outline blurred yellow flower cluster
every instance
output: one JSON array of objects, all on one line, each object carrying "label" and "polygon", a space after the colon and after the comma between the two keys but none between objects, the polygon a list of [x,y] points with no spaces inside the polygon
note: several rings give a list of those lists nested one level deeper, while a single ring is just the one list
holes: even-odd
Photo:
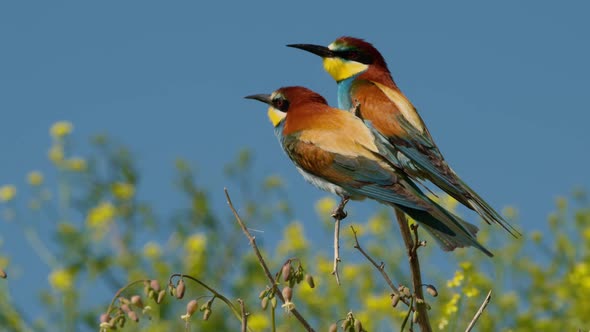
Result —
[{"label": "blurred yellow flower cluster", "polygon": [[263,314],[265,313],[256,312],[248,316],[248,327],[255,331],[260,331],[268,329],[270,325],[270,320],[267,315]]},{"label": "blurred yellow flower cluster", "polygon": [[50,135],[55,139],[60,139],[70,134],[73,130],[73,126],[70,122],[66,121],[58,121],[51,126],[50,131]]},{"label": "blurred yellow flower cluster", "polygon": [[91,228],[103,228],[108,225],[112,221],[116,214],[116,210],[112,203],[108,202],[101,202],[99,205],[91,209],[88,213],[86,220],[87,225]]},{"label": "blurred yellow flower cluster", "polygon": [[27,180],[30,185],[33,186],[39,186],[43,184],[44,179],[42,173],[38,171],[31,171],[27,176]]},{"label": "blurred yellow flower cluster", "polygon": [[590,264],[586,262],[580,262],[575,265],[573,269],[569,274],[567,278],[570,283],[575,287],[579,287],[581,291],[590,292]]},{"label": "blurred yellow flower cluster", "polygon": [[201,271],[205,265],[206,262],[205,257],[206,248],[207,244],[207,236],[203,233],[195,233],[186,238],[184,246],[185,252],[184,259],[185,268],[192,273],[195,272]]},{"label": "blurred yellow flower cluster", "polygon": [[72,157],[66,160],[66,154],[64,146],[66,144],[65,139],[73,130],[73,126],[70,122],[64,121],[60,121],[53,124],[50,129],[50,134],[54,140],[53,144],[48,151],[48,156],[49,160],[59,167],[74,172],[83,172],[87,170],[87,163],[85,159],[80,157]]},{"label": "blurred yellow flower cluster", "polygon": [[53,289],[59,291],[64,292],[70,290],[73,286],[74,281],[74,277],[72,273],[65,269],[58,269],[51,272],[48,278],[49,283]]},{"label": "blurred yellow flower cluster", "polygon": [[116,182],[111,185],[111,191],[114,197],[120,200],[129,200],[134,197],[135,192],[135,188],[132,184],[123,182]]},{"label": "blurred yellow flower cluster", "polygon": [[2,185],[4,186],[0,186],[0,202],[7,202],[13,200],[16,195],[16,187],[13,185]]},{"label": "blurred yellow flower cluster", "polygon": [[336,200],[332,197],[330,196],[326,196],[326,197],[319,199],[316,203],[316,212],[321,216],[330,216],[333,210],[336,208],[337,204]]},{"label": "blurred yellow flower cluster", "polygon": [[86,160],[80,157],[73,157],[66,160],[64,160],[64,164],[65,168],[71,171],[78,172],[82,172],[86,170],[87,168],[87,164]]},{"label": "blurred yellow flower cluster", "polygon": [[190,236],[186,239],[185,246],[185,250],[187,254],[198,254],[204,252],[205,249],[207,244],[207,239],[204,233],[197,233]]},{"label": "blurred yellow flower cluster", "polygon": [[279,253],[284,254],[292,252],[306,249],[308,247],[308,243],[305,237],[304,230],[302,223],[295,221],[285,227],[283,231],[283,238],[278,245]]},{"label": "blurred yellow flower cluster", "polygon": [[148,259],[149,259],[153,260],[158,258],[161,256],[162,250],[159,244],[155,242],[151,241],[145,244],[143,248],[143,255]]},{"label": "blurred yellow flower cluster", "polygon": [[462,270],[457,270],[459,271],[456,271],[454,276],[453,279],[447,281],[447,287],[451,288],[460,287],[464,279],[464,275]]}]

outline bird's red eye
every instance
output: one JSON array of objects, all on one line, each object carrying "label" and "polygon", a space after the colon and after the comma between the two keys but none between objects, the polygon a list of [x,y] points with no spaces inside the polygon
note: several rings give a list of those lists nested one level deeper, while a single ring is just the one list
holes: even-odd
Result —
[{"label": "bird's red eye", "polygon": [[281,109],[283,107],[284,103],[285,102],[281,99],[280,99],[276,101],[275,104],[276,108]]}]

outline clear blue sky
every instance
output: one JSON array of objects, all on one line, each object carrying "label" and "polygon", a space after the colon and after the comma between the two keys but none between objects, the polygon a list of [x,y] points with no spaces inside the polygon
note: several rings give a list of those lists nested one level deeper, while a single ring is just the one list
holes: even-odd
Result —
[{"label": "clear blue sky", "polygon": [[[222,203],[223,167],[244,146],[254,149],[259,174],[276,173],[284,176],[301,209],[309,209],[314,199],[325,195],[303,181],[278,146],[263,105],[241,98],[248,94],[268,92],[285,85],[305,85],[323,94],[332,104],[336,104],[335,86],[315,56],[283,46],[292,43],[328,44],[339,35],[363,37],[381,49],[400,88],[407,94],[421,113],[435,139],[453,168],[494,206],[515,205],[524,229],[543,225],[557,195],[567,195],[575,187],[589,188],[590,150],[588,91],[590,84],[589,4],[583,2],[511,1],[476,3],[469,1],[418,3],[405,1],[389,2],[383,6],[340,0],[337,5],[319,1],[294,1],[287,5],[276,1],[244,2],[169,2],[139,1],[112,2],[50,1],[41,2],[5,1],[0,6],[0,184],[11,183],[23,188],[28,170],[50,168],[45,154],[49,146],[48,127],[57,120],[73,121],[77,140],[104,131],[135,150],[144,176],[140,192],[146,199],[156,200],[163,211],[179,204],[167,199],[165,193],[172,191],[173,160],[181,155],[198,166],[200,177],[213,192],[215,200]],[[5,251],[19,247],[9,243],[13,227],[1,225]],[[10,252],[17,263],[19,252]]]}]

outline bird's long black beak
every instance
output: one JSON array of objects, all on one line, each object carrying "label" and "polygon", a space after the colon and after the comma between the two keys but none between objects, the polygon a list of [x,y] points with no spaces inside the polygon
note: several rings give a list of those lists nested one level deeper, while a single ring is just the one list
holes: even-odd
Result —
[{"label": "bird's long black beak", "polygon": [[289,47],[296,48],[304,50],[324,58],[334,57],[335,56],[334,52],[327,47],[319,45],[307,44],[290,44],[285,46]]},{"label": "bird's long black beak", "polygon": [[270,105],[271,103],[271,95],[269,94],[257,94],[253,95],[250,95],[243,98],[257,100],[259,101]]}]

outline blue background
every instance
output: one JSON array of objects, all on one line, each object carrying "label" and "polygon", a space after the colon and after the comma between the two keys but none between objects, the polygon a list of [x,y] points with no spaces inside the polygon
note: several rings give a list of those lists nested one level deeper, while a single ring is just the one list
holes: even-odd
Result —
[{"label": "blue background", "polygon": [[[15,184],[23,194],[28,170],[51,168],[46,154],[50,144],[48,129],[56,120],[68,120],[75,124],[75,139],[80,142],[90,135],[105,132],[131,147],[138,159],[143,178],[138,195],[155,203],[162,212],[178,206],[172,193],[173,159],[183,157],[198,166],[200,182],[208,186],[217,205],[223,208],[224,167],[243,146],[252,148],[258,175],[276,173],[286,178],[288,189],[298,208],[296,218],[311,219],[313,202],[325,194],[305,183],[279,148],[262,104],[241,98],[245,95],[270,92],[284,85],[304,85],[320,92],[335,106],[335,82],[322,70],[320,58],[283,46],[292,43],[328,44],[341,35],[359,36],[375,44],[387,60],[397,83],[420,111],[438,145],[454,169],[495,207],[514,205],[519,209],[519,221],[523,229],[543,228],[556,196],[569,194],[576,187],[588,188],[590,163],[588,90],[590,86],[589,6],[586,2],[516,1],[477,3],[466,1],[421,3],[409,2],[374,3],[343,1],[331,4],[318,1],[293,1],[288,4],[271,1],[227,3],[187,1],[169,2],[139,1],[113,2],[32,2],[14,1],[0,4],[0,184]],[[24,240],[14,225],[2,225],[3,251],[11,255],[15,264],[28,271]],[[363,211],[357,202],[352,211]]]}]

